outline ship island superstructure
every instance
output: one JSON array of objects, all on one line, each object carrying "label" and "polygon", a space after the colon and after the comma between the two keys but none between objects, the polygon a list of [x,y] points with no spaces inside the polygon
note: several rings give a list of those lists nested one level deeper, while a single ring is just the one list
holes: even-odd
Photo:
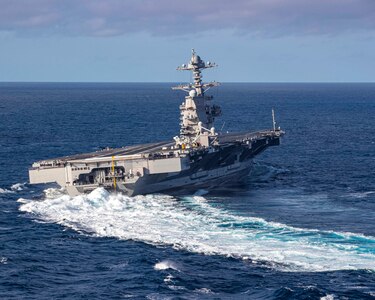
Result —
[{"label": "ship island superstructure", "polygon": [[30,183],[34,184],[55,182],[66,190],[71,196],[90,192],[99,187],[112,191],[118,191],[130,196],[141,194],[160,193],[182,193],[202,188],[209,189],[219,185],[229,184],[247,176],[253,164],[253,158],[270,146],[279,145],[281,136],[285,133],[276,126],[273,112],[273,129],[254,132],[230,133],[217,133],[214,127],[214,120],[221,115],[221,108],[213,103],[213,97],[205,93],[212,87],[219,86],[218,82],[202,83],[202,70],[218,66],[214,63],[203,61],[193,49],[190,61],[177,68],[177,70],[187,70],[193,73],[193,83],[173,87],[172,89],[187,91],[184,101],[180,106],[180,134],[169,141],[124,147],[115,149],[108,148],[96,152],[69,156],[35,162],[29,170]]}]

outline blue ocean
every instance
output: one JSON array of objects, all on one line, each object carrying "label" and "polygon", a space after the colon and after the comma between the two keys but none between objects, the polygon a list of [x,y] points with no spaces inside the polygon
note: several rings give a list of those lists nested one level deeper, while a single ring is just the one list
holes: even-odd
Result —
[{"label": "blue ocean", "polygon": [[223,116],[215,123],[217,131],[230,132],[272,128],[271,109],[275,110],[277,123],[286,133],[280,146],[270,148],[255,158],[255,167],[243,186],[219,187],[213,191],[198,190],[193,194],[176,197],[160,194],[131,197],[98,189],[87,195],[70,197],[56,185],[28,185],[28,169],[34,161],[73,154],[96,151],[104,147],[118,147],[171,139],[179,133],[179,107],[185,93],[171,90],[172,83],[0,83],[0,299],[322,299],[375,299],[375,84],[229,83],[210,91],[223,111]]}]

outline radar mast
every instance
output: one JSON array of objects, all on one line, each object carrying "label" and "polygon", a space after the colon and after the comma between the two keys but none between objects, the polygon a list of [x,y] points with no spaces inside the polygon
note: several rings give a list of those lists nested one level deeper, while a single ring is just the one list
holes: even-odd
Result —
[{"label": "radar mast", "polygon": [[182,90],[188,93],[184,101],[180,106],[181,121],[180,124],[180,136],[175,138],[176,144],[180,145],[184,144],[189,146],[196,145],[208,147],[214,141],[216,136],[215,129],[213,126],[215,118],[221,115],[221,109],[219,106],[210,104],[214,96],[206,96],[205,92],[211,88],[220,85],[217,81],[205,83],[202,82],[202,69],[217,67],[217,64],[208,61],[204,62],[197,54],[193,48],[192,50],[192,56],[188,64],[184,64],[178,67],[177,70],[185,70],[192,71],[194,83],[184,84],[171,88],[175,90]]}]

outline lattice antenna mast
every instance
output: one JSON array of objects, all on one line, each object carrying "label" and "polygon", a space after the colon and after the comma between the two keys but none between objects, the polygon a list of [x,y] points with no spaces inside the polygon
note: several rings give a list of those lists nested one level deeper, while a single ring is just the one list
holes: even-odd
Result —
[{"label": "lattice antenna mast", "polygon": [[177,90],[183,90],[189,93],[193,88],[196,92],[196,96],[204,96],[204,92],[213,87],[221,84],[215,81],[202,84],[202,79],[201,70],[204,69],[216,67],[219,66],[215,63],[209,62],[210,61],[205,62],[197,55],[194,49],[192,49],[192,56],[190,62],[181,66],[177,67],[177,70],[191,70],[193,74],[194,83],[184,84],[171,88]]}]

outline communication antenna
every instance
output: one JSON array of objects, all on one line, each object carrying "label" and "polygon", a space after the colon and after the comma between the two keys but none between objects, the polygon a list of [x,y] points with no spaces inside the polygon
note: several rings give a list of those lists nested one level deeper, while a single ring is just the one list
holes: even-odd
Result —
[{"label": "communication antenna", "polygon": [[272,110],[272,114],[273,126],[273,130],[275,133],[276,129],[276,126],[275,115],[273,107]]},{"label": "communication antenna", "polygon": [[220,130],[221,133],[225,125],[225,121],[224,121],[222,126]]}]

